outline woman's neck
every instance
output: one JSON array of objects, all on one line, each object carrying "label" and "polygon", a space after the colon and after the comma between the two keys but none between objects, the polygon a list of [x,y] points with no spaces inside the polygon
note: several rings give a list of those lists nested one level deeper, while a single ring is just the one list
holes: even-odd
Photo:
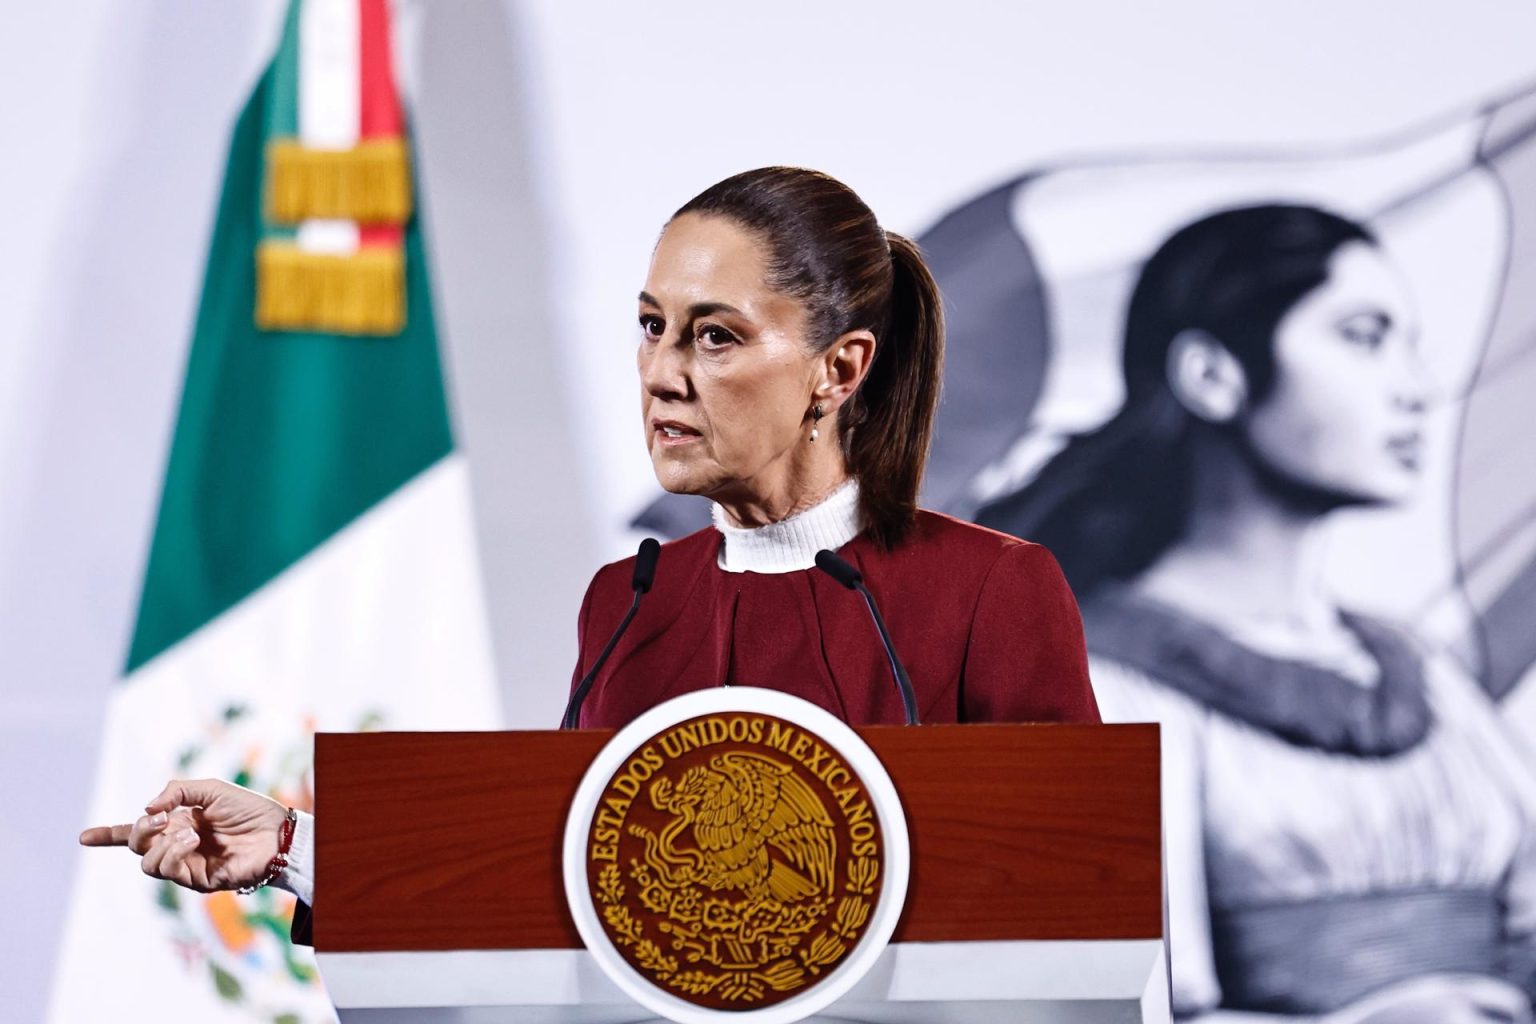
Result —
[{"label": "woman's neck", "polygon": [[821,504],[847,484],[851,478],[841,457],[811,461],[779,481],[751,481],[711,497],[724,514],[729,525],[742,528],[758,528],[787,520]]},{"label": "woman's neck", "polygon": [[1195,454],[1189,517],[1184,535],[1134,582],[1134,590],[1189,612],[1214,625],[1247,630],[1260,629],[1304,643],[1337,638],[1342,629],[1335,606],[1323,582],[1323,532],[1328,510],[1314,502],[1292,500],[1259,474],[1250,461],[1228,444],[1212,441]]}]

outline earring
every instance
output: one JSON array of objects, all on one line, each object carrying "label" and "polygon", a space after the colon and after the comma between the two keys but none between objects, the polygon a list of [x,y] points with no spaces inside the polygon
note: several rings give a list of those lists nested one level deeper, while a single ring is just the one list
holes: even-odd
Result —
[{"label": "earring", "polygon": [[814,443],[819,435],[819,422],[825,413],[821,404],[817,403],[812,407],[813,425],[809,440]]}]

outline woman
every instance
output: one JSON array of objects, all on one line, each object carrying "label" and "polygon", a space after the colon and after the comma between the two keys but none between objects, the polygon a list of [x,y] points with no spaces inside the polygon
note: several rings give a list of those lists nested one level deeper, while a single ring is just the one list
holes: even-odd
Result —
[{"label": "woman", "polygon": [[981,521],[1024,531],[1051,546],[1083,599],[1094,683],[1107,719],[1162,722],[1171,964],[1175,1011],[1183,1017],[1256,1019],[1268,1015],[1346,1022],[1528,1020],[1536,894],[1532,785],[1480,689],[1447,659],[1421,650],[1403,631],[1335,606],[1321,583],[1316,547],[1319,532],[1336,510],[1403,502],[1420,475],[1424,403],[1407,292],[1371,235],[1356,223],[1309,207],[1272,205],[1220,212],[1180,230],[1146,263],[1130,303],[1123,350],[1126,396],[1122,410],[1099,430],[1070,442],[1027,489],[982,511]]},{"label": "woman", "polygon": [[[813,568],[816,551],[833,548],[862,571],[912,677],[922,721],[1098,721],[1076,604],[1046,549],[916,508],[939,389],[944,334],[939,294],[914,244],[883,229],[855,193],[825,175],[794,168],[768,168],[735,176],[707,190],[674,214],[658,243],[639,303],[639,365],[644,433],[658,479],[667,490],[713,498],[716,526],[663,547],[653,589],[590,692],[580,724],[613,728],[676,693],[733,683],[769,686],[799,695],[854,723],[901,722],[903,707],[863,601]],[[204,891],[272,880],[311,901],[313,819],[299,815],[286,868],[272,862],[287,811],[272,801],[219,781],[172,782],[135,825],[86,830],[82,843],[126,845],[143,856],[144,872]],[[577,679],[587,672],[631,599],[628,562],[601,569],[581,605]]]}]

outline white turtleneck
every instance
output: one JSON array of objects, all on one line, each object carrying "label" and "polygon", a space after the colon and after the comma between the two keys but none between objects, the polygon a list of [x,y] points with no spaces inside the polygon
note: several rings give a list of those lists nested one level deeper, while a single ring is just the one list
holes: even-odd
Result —
[{"label": "white turtleneck", "polygon": [[823,549],[837,550],[859,533],[859,488],[856,480],[850,479],[819,503],[781,521],[758,527],[745,528],[731,525],[723,508],[717,504],[712,506],[713,523],[724,539],[718,558],[719,567],[729,572],[783,573],[814,568],[816,552]]}]

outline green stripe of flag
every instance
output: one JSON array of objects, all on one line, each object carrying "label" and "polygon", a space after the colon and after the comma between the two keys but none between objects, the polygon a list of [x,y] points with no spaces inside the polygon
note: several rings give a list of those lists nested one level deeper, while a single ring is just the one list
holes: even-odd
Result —
[{"label": "green stripe of flag", "polygon": [[[294,93],[277,79],[290,31],[278,58],[263,76],[235,128],[139,610],[126,668],[129,673],[256,591],[419,472],[449,453],[453,444],[435,335],[419,221],[413,219],[404,231],[408,322],[398,336],[362,339],[310,333],[263,333],[254,327],[255,250],[262,233],[261,191],[264,146],[278,100],[291,107]],[[297,5],[288,13],[292,29]]]},{"label": "green stripe of flag", "polygon": [[[289,0],[279,45],[271,63],[269,78],[271,91],[266,105],[265,124],[265,139],[295,139],[299,136],[300,16],[303,0]],[[263,221],[265,237],[269,240],[291,241],[297,236],[297,228],[291,224],[277,224],[266,218],[265,200],[267,185],[266,167],[263,160],[258,191],[263,200]]]}]

